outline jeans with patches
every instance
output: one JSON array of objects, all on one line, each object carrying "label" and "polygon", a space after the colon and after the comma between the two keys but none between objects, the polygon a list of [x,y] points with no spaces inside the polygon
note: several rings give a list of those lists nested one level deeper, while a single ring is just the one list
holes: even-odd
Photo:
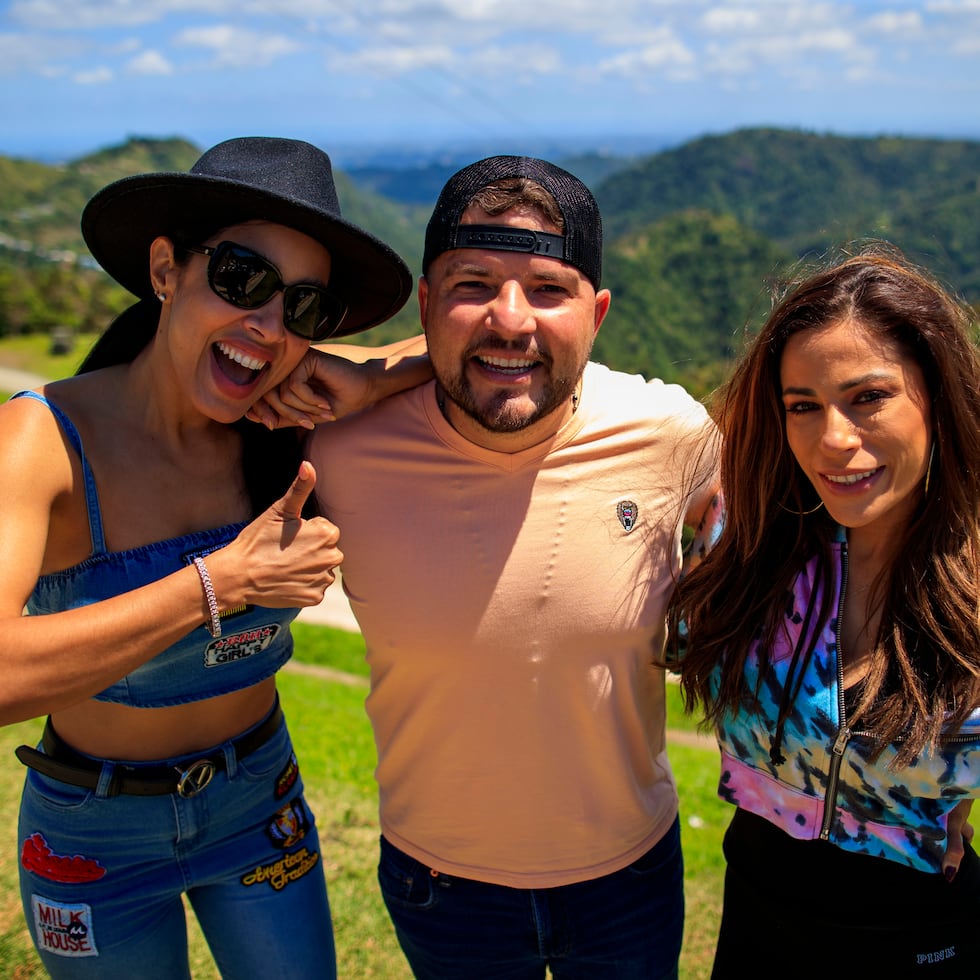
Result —
[{"label": "jeans with patches", "polygon": [[497,980],[544,980],[547,968],[554,980],[666,980],[677,977],[684,918],[683,869],[678,819],[666,835],[643,856],[623,870],[597,878],[551,888],[521,889],[456,877],[430,869],[382,838],[379,877],[382,893],[404,952],[417,980],[471,980],[476,977]]},{"label": "jeans with patches", "polygon": [[[105,795],[114,765],[106,763],[96,791],[75,787],[28,769],[19,822],[21,896],[28,925],[44,966],[54,978],[170,980],[190,978],[183,894],[192,905],[224,980],[335,978],[335,953],[320,845],[314,819],[306,806],[285,721],[271,739],[238,761],[228,742],[212,751],[224,751],[227,766],[196,797]],[[202,754],[166,761],[181,769]]]}]

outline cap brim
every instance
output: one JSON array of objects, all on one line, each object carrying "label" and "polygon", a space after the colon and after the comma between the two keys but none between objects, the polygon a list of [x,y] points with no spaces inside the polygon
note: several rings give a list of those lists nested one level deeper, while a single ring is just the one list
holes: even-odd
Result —
[{"label": "cap brim", "polygon": [[149,247],[154,238],[184,226],[212,220],[215,228],[253,220],[271,221],[305,233],[328,248],[333,262],[329,286],[347,302],[348,312],[333,338],[353,334],[387,320],[401,309],[412,291],[413,279],[401,256],[383,242],[340,217],[329,215],[291,199],[243,186],[240,182],[190,173],[165,173],[127,177],[106,187],[91,199],[82,213],[82,234],[93,257],[110,276],[139,298],[149,298],[153,292],[149,276]]}]

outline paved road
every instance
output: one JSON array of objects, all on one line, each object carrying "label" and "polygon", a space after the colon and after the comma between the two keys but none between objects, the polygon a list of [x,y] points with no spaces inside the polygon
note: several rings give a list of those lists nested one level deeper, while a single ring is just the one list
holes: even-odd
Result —
[{"label": "paved road", "polygon": [[[343,591],[339,575],[337,581],[327,590],[323,602],[317,606],[302,610],[299,617],[300,621],[330,626],[358,633],[359,628]],[[0,366],[0,391],[13,392],[24,389],[36,388],[46,383],[47,379],[30,373]]]},{"label": "paved road", "polygon": [[352,632],[359,632],[359,628],[342,587],[341,577],[338,572],[336,581],[327,590],[323,600],[319,605],[301,610],[298,621],[326,625]]},{"label": "paved road", "polygon": [[0,390],[11,393],[24,389],[36,388],[46,383],[46,379],[37,375],[5,367],[0,367]]}]

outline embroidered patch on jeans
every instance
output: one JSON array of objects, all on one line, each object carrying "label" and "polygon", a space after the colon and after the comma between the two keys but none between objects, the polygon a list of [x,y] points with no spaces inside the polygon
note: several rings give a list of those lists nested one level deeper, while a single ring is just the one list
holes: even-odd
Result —
[{"label": "embroidered patch on jeans", "polygon": [[266,883],[276,891],[280,891],[292,882],[299,880],[313,869],[321,858],[318,851],[310,852],[305,846],[297,851],[285,855],[278,861],[256,867],[253,871],[246,874],[240,879],[242,884],[248,887]]},{"label": "embroidered patch on jeans", "polygon": [[281,799],[292,789],[296,782],[299,774],[298,763],[295,754],[292,754],[287,764],[277,777],[275,785],[274,795],[276,799]]},{"label": "embroidered patch on jeans", "polygon": [[205,653],[205,667],[220,666],[249,658],[265,650],[271,643],[280,629],[280,624],[270,624],[256,628],[224,635],[208,644]]},{"label": "embroidered patch on jeans", "polygon": [[96,860],[79,855],[69,856],[54,854],[41,833],[36,832],[25,839],[21,854],[21,862],[24,869],[47,879],[61,883],[84,883],[99,880],[107,873],[105,867]]},{"label": "embroidered patch on jeans", "polygon": [[298,797],[279,809],[266,829],[271,841],[276,847],[283,849],[294,846],[306,835],[310,826],[309,816],[302,797]]},{"label": "embroidered patch on jeans", "polygon": [[85,903],[69,904],[55,902],[37,895],[32,895],[32,906],[37,946],[40,951],[67,957],[85,957],[98,955],[94,933],[91,907]]}]

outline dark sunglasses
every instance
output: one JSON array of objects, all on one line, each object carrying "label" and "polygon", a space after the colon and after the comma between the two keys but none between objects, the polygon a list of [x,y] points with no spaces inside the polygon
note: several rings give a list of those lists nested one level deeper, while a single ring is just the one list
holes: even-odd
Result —
[{"label": "dark sunglasses", "polygon": [[224,241],[215,246],[188,246],[187,252],[209,256],[207,274],[209,286],[217,296],[238,308],[248,310],[260,308],[281,290],[283,294],[283,321],[285,328],[299,336],[312,341],[326,339],[338,329],[347,312],[347,306],[342,300],[322,287],[310,284],[284,284],[278,271],[268,260],[246,247],[230,241]]}]

